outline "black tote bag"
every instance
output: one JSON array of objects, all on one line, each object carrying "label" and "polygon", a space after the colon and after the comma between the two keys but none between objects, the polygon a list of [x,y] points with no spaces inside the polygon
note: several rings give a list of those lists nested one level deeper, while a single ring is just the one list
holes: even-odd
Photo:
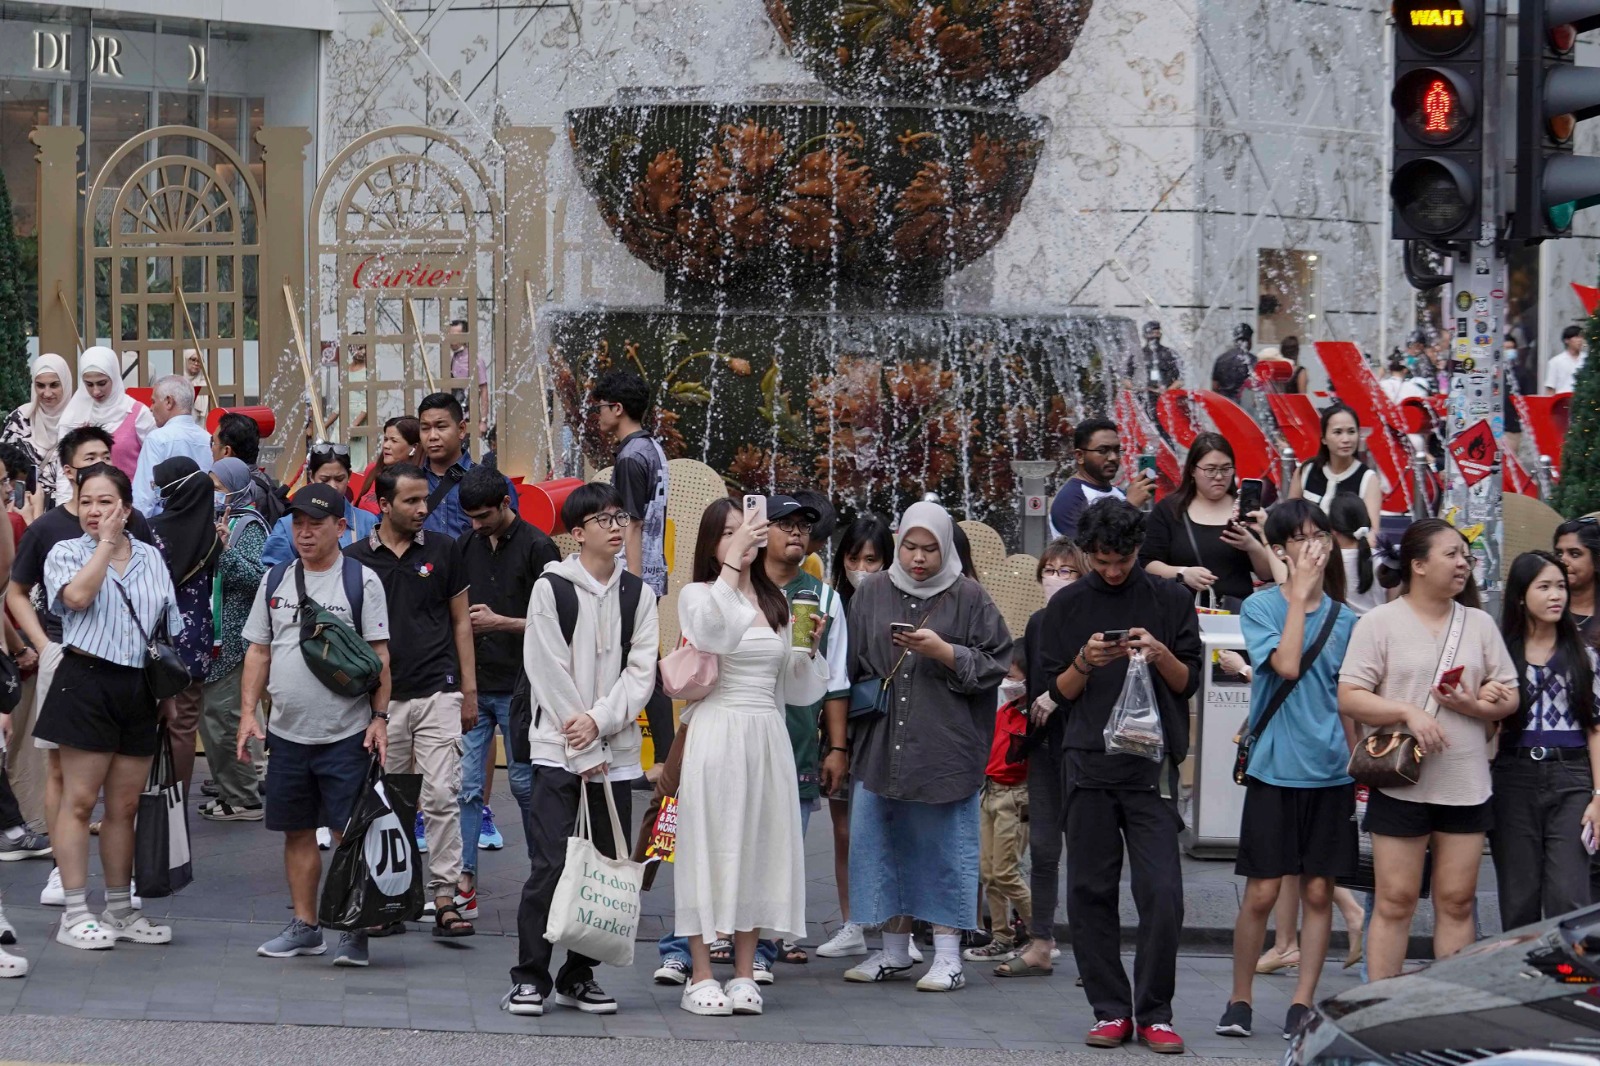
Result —
[{"label": "black tote bag", "polygon": [[152,762],[146,788],[139,798],[135,829],[134,875],[141,898],[168,897],[193,881],[193,867],[184,791],[176,779],[170,735],[164,722],[158,726],[158,751]]}]

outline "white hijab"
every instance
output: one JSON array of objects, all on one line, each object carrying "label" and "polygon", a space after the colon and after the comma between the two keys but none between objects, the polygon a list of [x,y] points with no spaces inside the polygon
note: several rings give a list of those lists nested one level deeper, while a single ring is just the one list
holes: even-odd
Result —
[{"label": "white hijab", "polygon": [[941,552],[942,568],[919,583],[901,564],[897,548],[894,559],[889,569],[890,581],[900,590],[918,599],[928,599],[948,589],[962,577],[961,561],[955,549],[953,534],[953,522],[947,511],[937,504],[927,501],[911,504],[902,515],[899,528],[901,539],[914,529],[924,530],[937,540]]},{"label": "white hijab", "polygon": [[47,462],[55,454],[60,434],[60,423],[73,390],[73,376],[65,359],[58,354],[44,353],[37,357],[32,368],[32,377],[47,372],[56,374],[62,383],[63,391],[53,410],[47,408],[35,398],[23,406],[24,416],[30,421],[30,442],[40,457]]},{"label": "white hijab", "polygon": [[[79,358],[77,388],[63,410],[58,428],[63,432],[89,425],[98,426],[113,434],[139,404],[127,394],[122,376],[120,357],[112,349],[96,346],[85,350]],[[84,375],[95,371],[106,376],[111,382],[110,392],[104,400],[97,401],[91,397],[84,383]]]}]

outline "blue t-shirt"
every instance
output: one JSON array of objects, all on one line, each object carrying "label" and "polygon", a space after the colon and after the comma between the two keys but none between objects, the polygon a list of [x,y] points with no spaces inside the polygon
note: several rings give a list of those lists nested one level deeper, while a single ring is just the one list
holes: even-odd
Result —
[{"label": "blue t-shirt", "polygon": [[[1254,744],[1249,765],[1250,776],[1270,785],[1293,788],[1322,788],[1352,783],[1346,769],[1350,753],[1337,707],[1338,674],[1356,619],[1355,614],[1324,595],[1320,607],[1306,618],[1303,650],[1310,648],[1325,621],[1329,610],[1338,609],[1341,613],[1316,660]],[[1278,647],[1288,612],[1288,603],[1278,586],[1257,592],[1244,601],[1241,623],[1246,646],[1255,669],[1252,685],[1250,720],[1254,724],[1283,680],[1270,669],[1269,658]]]}]

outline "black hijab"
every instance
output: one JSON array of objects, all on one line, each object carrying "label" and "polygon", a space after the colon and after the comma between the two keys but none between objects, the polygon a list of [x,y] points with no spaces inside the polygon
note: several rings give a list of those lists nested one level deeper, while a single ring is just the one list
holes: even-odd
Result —
[{"label": "black hijab", "polygon": [[164,548],[168,564],[175,586],[180,586],[196,573],[213,567],[221,546],[215,528],[214,487],[210,478],[191,457],[179,456],[158,463],[154,469],[154,479],[164,502],[164,509],[150,521],[152,530]]}]

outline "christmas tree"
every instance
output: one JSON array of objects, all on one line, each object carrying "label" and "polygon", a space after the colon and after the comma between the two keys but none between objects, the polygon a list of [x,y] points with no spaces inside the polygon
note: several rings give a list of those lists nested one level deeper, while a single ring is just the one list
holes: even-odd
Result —
[{"label": "christmas tree", "polygon": [[0,172],[0,413],[8,412],[29,398],[30,374],[28,363],[27,339],[33,331],[30,324],[29,301],[25,283],[21,252],[14,229],[11,202],[4,178]]},{"label": "christmas tree", "polygon": [[1563,516],[1581,516],[1600,509],[1600,312],[1587,319],[1585,337],[1588,354],[1575,377],[1571,401],[1571,418],[1563,449],[1560,479],[1553,504]]}]

